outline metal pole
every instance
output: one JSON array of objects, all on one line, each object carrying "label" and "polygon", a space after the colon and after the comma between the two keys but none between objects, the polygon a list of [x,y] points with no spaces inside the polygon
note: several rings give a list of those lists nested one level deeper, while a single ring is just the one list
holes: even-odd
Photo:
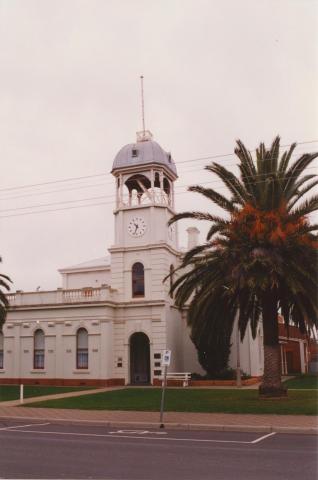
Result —
[{"label": "metal pole", "polygon": [[240,357],[240,341],[239,322],[239,316],[237,313],[237,319],[236,338],[236,346],[237,350],[236,361],[236,383],[238,388],[241,388],[242,384],[241,379]]},{"label": "metal pole", "polygon": [[140,76],[141,82],[141,93],[142,111],[142,122],[143,132],[143,136],[145,136],[145,122],[144,105],[144,98],[143,81],[144,77],[142,75]]},{"label": "metal pole", "polygon": [[24,395],[24,385],[22,384],[20,384],[20,401],[21,405],[23,403]]},{"label": "metal pole", "polygon": [[164,369],[164,379],[162,389],[161,405],[160,410],[160,428],[164,428],[163,417],[164,405],[164,401],[166,385],[167,370],[167,366],[165,366]]}]

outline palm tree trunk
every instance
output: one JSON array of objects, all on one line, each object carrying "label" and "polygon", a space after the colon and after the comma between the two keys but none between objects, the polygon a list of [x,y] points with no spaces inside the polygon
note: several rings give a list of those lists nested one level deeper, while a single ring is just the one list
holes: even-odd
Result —
[{"label": "palm tree trunk", "polygon": [[287,396],[287,390],[283,385],[281,381],[281,361],[280,356],[279,333],[277,306],[277,298],[275,290],[270,290],[265,293],[262,300],[263,331],[264,333],[264,373],[262,382],[259,388],[259,395],[264,398],[277,397]]}]

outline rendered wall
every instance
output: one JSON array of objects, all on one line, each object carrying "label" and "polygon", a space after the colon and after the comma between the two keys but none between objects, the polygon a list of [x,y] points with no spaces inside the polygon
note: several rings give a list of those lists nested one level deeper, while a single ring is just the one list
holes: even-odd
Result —
[{"label": "rendered wall", "polygon": [[[153,380],[154,370],[158,369],[155,365],[156,360],[154,356],[157,353],[161,353],[166,347],[166,327],[164,313],[164,304],[155,306],[143,305],[140,303],[135,306],[129,306],[117,309],[114,321],[114,339],[113,343],[114,363],[114,369],[113,378],[125,378],[125,383],[130,383],[130,339],[133,334],[137,332],[142,332],[148,336],[150,345],[150,365],[151,381]],[[121,359],[122,367],[117,367],[118,359]]]},{"label": "rendered wall", "polygon": [[[259,327],[258,333],[255,339],[253,339],[250,327],[248,325],[243,341],[239,343],[239,348],[240,368],[245,373],[252,376],[261,376],[263,373],[263,360],[262,329]],[[237,330],[235,322],[231,338],[231,343],[232,345],[229,360],[229,367],[235,369],[237,366]]]},{"label": "rendered wall", "polygon": [[109,269],[93,271],[86,272],[82,272],[66,273],[62,274],[62,284],[64,289],[74,289],[88,287],[92,287],[94,288],[99,287],[102,285],[109,285],[111,280],[110,275],[110,267]]},{"label": "rendered wall", "polygon": [[206,373],[201,366],[198,360],[196,348],[191,340],[190,335],[190,329],[186,325],[186,321],[184,318],[183,323],[183,347],[184,369],[185,372],[196,373],[203,375]]},{"label": "rendered wall", "polygon": [[[113,370],[113,339],[112,324],[108,318],[113,315],[112,309],[104,306],[92,306],[90,307],[31,310],[23,311],[9,312],[7,321],[3,328],[4,338],[4,368],[0,370],[0,380],[8,378],[70,379],[77,380],[89,378],[94,379],[103,379],[112,378]],[[88,332],[88,342],[89,366],[87,370],[76,368],[76,335],[78,328],[86,328]],[[41,328],[45,335],[45,369],[34,369],[33,361],[34,351],[34,331]]]},{"label": "rendered wall", "polygon": [[165,310],[167,330],[167,344],[166,348],[172,351],[171,359],[171,363],[168,369],[168,372],[184,372],[183,349],[183,325],[182,321],[181,314],[177,309],[168,304]]}]

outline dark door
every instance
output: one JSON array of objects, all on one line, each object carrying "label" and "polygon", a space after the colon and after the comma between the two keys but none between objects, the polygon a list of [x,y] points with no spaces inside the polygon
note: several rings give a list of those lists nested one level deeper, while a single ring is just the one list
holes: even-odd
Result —
[{"label": "dark door", "polygon": [[287,351],[286,354],[287,372],[288,373],[294,373],[293,362],[293,352],[291,351]]},{"label": "dark door", "polygon": [[150,350],[149,339],[147,335],[141,332],[137,332],[132,335],[130,339],[130,378],[131,384],[146,384],[150,383]]}]

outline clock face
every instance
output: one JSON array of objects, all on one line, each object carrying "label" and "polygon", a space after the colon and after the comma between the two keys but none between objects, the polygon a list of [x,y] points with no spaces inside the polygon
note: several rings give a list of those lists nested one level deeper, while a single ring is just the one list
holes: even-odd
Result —
[{"label": "clock face", "polygon": [[128,232],[131,236],[135,237],[139,237],[143,235],[145,233],[146,229],[146,224],[145,220],[141,217],[136,217],[131,218],[133,219],[128,223]]}]

